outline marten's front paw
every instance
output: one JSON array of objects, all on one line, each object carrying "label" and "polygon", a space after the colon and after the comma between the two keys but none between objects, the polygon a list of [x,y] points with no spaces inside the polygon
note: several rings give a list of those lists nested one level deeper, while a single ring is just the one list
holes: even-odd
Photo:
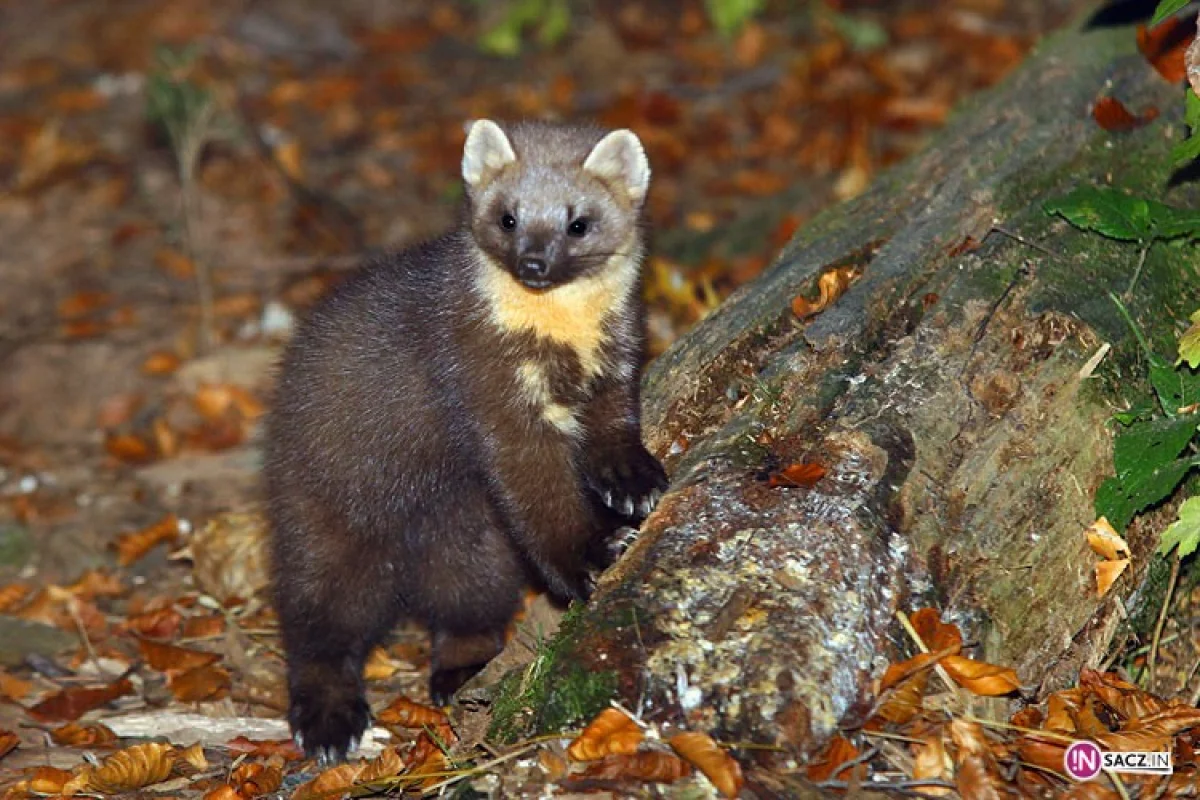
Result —
[{"label": "marten's front paw", "polygon": [[348,755],[356,751],[370,720],[370,710],[364,698],[356,692],[352,698],[332,687],[327,687],[324,693],[306,693],[292,702],[289,717],[295,740],[307,756],[316,758],[323,764],[329,764],[345,760]]},{"label": "marten's front paw", "polygon": [[639,521],[651,512],[668,485],[667,475],[658,461],[640,444],[623,452],[618,458],[601,461],[594,466],[588,478],[588,484],[605,505],[620,515],[630,520]]}]

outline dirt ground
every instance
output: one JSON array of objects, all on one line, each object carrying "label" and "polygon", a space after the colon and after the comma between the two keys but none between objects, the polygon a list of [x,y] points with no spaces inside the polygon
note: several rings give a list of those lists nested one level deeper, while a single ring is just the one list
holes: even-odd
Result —
[{"label": "dirt ground", "polygon": [[[804,219],[862,190],[879,171],[920,147],[960,99],[1001,79],[1045,33],[1071,19],[1086,3],[1020,1],[770,3],[762,16],[729,39],[713,31],[699,2],[622,0],[576,14],[561,42],[544,47],[530,34],[514,59],[482,53],[478,37],[501,20],[496,5],[448,2],[264,2],[12,0],[0,7],[0,423],[0,658],[7,667],[0,727],[14,731],[21,744],[0,766],[9,785],[35,766],[72,768],[82,760],[80,746],[47,745],[46,729],[71,717],[67,711],[31,716],[26,709],[64,687],[106,684],[131,669],[132,690],[91,717],[164,709],[244,721],[219,737],[281,738],[279,725],[254,735],[247,718],[281,719],[282,663],[269,610],[254,596],[264,581],[257,537],[257,422],[269,402],[273,362],[296,316],[345,271],[373,252],[402,247],[452,226],[460,197],[458,165],[465,121],[479,117],[589,118],[634,129],[646,144],[654,171],[649,215],[658,246],[646,272],[653,348],[658,353],[737,286],[753,278]],[[372,698],[424,697],[425,644],[420,631],[406,628],[379,662]],[[165,118],[202,144],[191,170],[148,103],[189,93],[210,103],[211,117],[175,108]],[[219,662],[185,667],[153,649],[156,641],[215,653]],[[198,301],[198,277],[214,294],[209,324]]]}]

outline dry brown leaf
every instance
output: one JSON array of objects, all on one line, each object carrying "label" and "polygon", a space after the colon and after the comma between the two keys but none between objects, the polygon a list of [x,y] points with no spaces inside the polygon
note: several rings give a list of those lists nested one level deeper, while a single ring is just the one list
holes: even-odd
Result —
[{"label": "dry brown leaf", "polygon": [[16,748],[20,741],[17,735],[8,730],[0,729],[0,759],[2,759]]},{"label": "dry brown leaf", "polygon": [[649,751],[630,754],[609,755],[597,762],[590,764],[582,777],[601,780],[633,780],[646,782],[669,783],[691,774],[693,768],[685,761],[675,754],[658,751]]},{"label": "dry brown leaf", "polygon": [[386,680],[395,674],[399,669],[399,665],[391,659],[382,647],[376,647],[370,653],[364,666],[363,675],[364,680],[369,681]]},{"label": "dry brown leaf", "polygon": [[228,671],[219,665],[213,664],[184,672],[168,675],[168,686],[176,699],[182,702],[195,702],[219,700],[227,695],[232,685],[232,680]]},{"label": "dry brown leaf", "polygon": [[32,682],[12,675],[5,671],[0,670],[0,695],[13,700],[21,700],[25,698],[32,689]]},{"label": "dry brown leaf", "polygon": [[50,731],[51,739],[57,744],[64,746],[87,748],[109,747],[117,745],[117,735],[105,725],[97,723],[83,725],[72,722]]},{"label": "dry brown leaf", "polygon": [[92,290],[84,290],[75,293],[60,301],[57,308],[59,318],[65,320],[76,319],[111,305],[114,299],[112,293]]},{"label": "dry brown leaf", "polygon": [[568,748],[568,754],[571,759],[577,761],[588,761],[597,760],[608,755],[632,754],[637,751],[639,745],[644,737],[644,732],[626,713],[611,707],[604,710],[590,722]]},{"label": "dry brown leaf", "polygon": [[84,770],[86,791],[114,794],[142,788],[163,781],[170,775],[175,759],[175,752],[173,746],[163,743],[152,742],[133,746],[109,755],[97,768]]},{"label": "dry brown leaf", "polygon": [[77,719],[86,712],[110,702],[120,697],[133,693],[133,687],[128,679],[121,679],[109,685],[100,687],[70,687],[59,691],[47,697],[28,710],[30,715],[41,722],[68,722]]},{"label": "dry brown leaf", "polygon": [[155,264],[167,274],[179,280],[190,280],[194,277],[195,267],[192,259],[178,250],[168,247],[163,247],[156,252],[154,258]]},{"label": "dry brown leaf", "polygon": [[823,311],[838,299],[859,277],[859,271],[856,267],[846,266],[836,268],[822,273],[818,280],[819,298],[815,301],[810,301],[804,297],[799,295],[792,300],[791,306],[793,313],[798,319],[803,320],[813,316]]},{"label": "dry brown leaf", "polygon": [[922,608],[913,613],[910,617],[910,623],[917,634],[929,650],[934,651],[946,650],[956,645],[961,649],[962,641],[961,631],[955,625],[941,621],[939,612],[933,608]]},{"label": "dry brown leaf", "polygon": [[232,773],[229,780],[230,785],[234,786],[241,797],[250,798],[274,792],[281,786],[283,777],[282,772],[279,767],[253,762],[248,762],[240,765]]},{"label": "dry brown leaf", "polygon": [[244,736],[239,736],[225,743],[225,748],[232,752],[244,754],[255,757],[268,757],[277,755],[289,761],[296,761],[304,759],[304,755],[293,739],[269,740],[252,740]]},{"label": "dry brown leaf", "polygon": [[349,788],[353,785],[358,775],[363,771],[364,767],[362,763],[353,764],[347,763],[326,770],[310,781],[299,786],[291,796],[292,800],[329,800],[344,795]]},{"label": "dry brown leaf", "polygon": [[148,356],[143,363],[141,369],[143,374],[151,376],[160,376],[169,375],[177,371],[182,363],[180,357],[175,353],[164,351],[156,351]]},{"label": "dry brown leaf", "polygon": [[15,583],[0,587],[0,613],[10,613],[22,603],[29,595],[32,591],[32,587],[26,584]]},{"label": "dry brown leaf", "polygon": [[118,597],[124,595],[127,590],[118,575],[97,569],[89,569],[73,583],[65,587],[66,591],[73,595],[82,599],[93,599],[97,597]]},{"label": "dry brown leaf", "polygon": [[1135,115],[1119,100],[1110,96],[1105,96],[1097,100],[1093,107],[1093,118],[1102,129],[1112,132],[1122,132],[1132,130],[1148,123],[1158,117],[1158,110],[1151,105],[1142,115]]},{"label": "dry brown leaf", "polygon": [[1095,521],[1086,529],[1085,534],[1090,547],[1098,555],[1107,560],[1127,559],[1132,555],[1128,544],[1115,530],[1106,518],[1102,516]]},{"label": "dry brown leaf", "polygon": [[[910,675],[898,684],[892,687],[876,709],[871,719],[894,724],[902,724],[912,719],[922,708],[924,695],[930,673],[927,669]],[[934,663],[932,657],[929,664]]]},{"label": "dry brown leaf", "polygon": [[1018,677],[1013,669],[994,665],[960,656],[951,655],[942,659],[940,663],[953,680],[961,686],[979,696],[1000,696],[1019,691],[1020,687]]},{"label": "dry brown leaf", "polygon": [[1008,796],[1006,785],[982,726],[977,723],[959,719],[950,722],[951,739],[956,746],[955,762],[956,768],[955,782],[961,796],[965,798],[1003,798]]},{"label": "dry brown leaf", "polygon": [[174,673],[182,673],[210,665],[220,660],[221,656],[216,653],[195,650],[165,643],[142,639],[138,643],[142,657],[151,668],[161,672]]},{"label": "dry brown leaf", "polygon": [[227,384],[203,384],[197,388],[192,398],[193,406],[200,415],[208,420],[217,420],[225,416],[226,412],[233,406],[233,398],[232,387]]},{"label": "dry brown leaf", "polygon": [[913,657],[902,662],[889,665],[881,679],[879,689],[880,694],[905,681],[911,677],[931,669],[943,658],[956,653],[959,649],[955,644],[944,650],[932,653],[920,653]]},{"label": "dry brown leaf", "polygon": [[707,734],[699,732],[684,732],[671,737],[668,742],[675,752],[702,772],[723,795],[730,798],[737,797],[744,780],[740,766],[737,761],[730,756]]},{"label": "dry brown leaf", "polygon": [[148,443],[136,435],[132,434],[111,434],[105,437],[105,449],[108,454],[124,462],[132,464],[142,464],[153,460],[157,456]]},{"label": "dry brown leaf", "polygon": [[400,774],[406,767],[405,761],[396,748],[385,748],[379,755],[369,761],[357,778],[358,783],[369,783]]},{"label": "dry brown leaf", "polygon": [[115,542],[118,562],[121,566],[127,566],[142,558],[153,548],[161,543],[175,541],[179,534],[179,520],[174,514],[168,514],[161,520],[141,530],[120,535]]},{"label": "dry brown leaf", "polygon": [[197,617],[190,617],[184,620],[180,633],[183,638],[190,639],[203,639],[216,637],[224,633],[226,622],[224,616],[220,614],[213,614]]},{"label": "dry brown leaf", "polygon": [[[914,750],[912,777],[917,780],[953,780],[954,765],[945,747],[943,738],[940,731],[935,735],[924,737]],[[948,787],[928,786],[922,788],[922,793],[934,796],[946,796],[952,791]]]},{"label": "dry brown leaf", "polygon": [[214,517],[191,537],[190,546],[194,578],[203,591],[225,603],[237,598],[248,599],[265,590],[270,582],[266,521],[260,513],[227,512]]},{"label": "dry brown leaf", "polygon": [[789,465],[770,475],[767,483],[772,487],[800,487],[809,488],[813,486],[825,476],[827,470],[817,462],[798,462]]},{"label": "dry brown leaf", "polygon": [[1094,567],[1097,587],[1097,597],[1103,597],[1108,593],[1115,582],[1131,563],[1130,559],[1120,559],[1122,560],[1098,562]]},{"label": "dry brown leaf", "polygon": [[64,793],[64,787],[74,778],[74,774],[69,771],[48,766],[38,766],[29,780],[28,785],[31,792],[41,795],[60,795]]},{"label": "dry brown leaf", "polygon": [[448,719],[445,713],[438,709],[411,700],[404,696],[398,696],[391,704],[376,715],[376,719],[380,724],[393,725],[404,728],[423,728],[427,726],[436,728],[448,724]]},{"label": "dry brown leaf", "polygon": [[1150,29],[1139,24],[1136,36],[1138,49],[1168,83],[1178,83],[1186,77],[1185,53],[1194,33],[1194,29],[1189,21],[1173,17]]},{"label": "dry brown leaf", "polygon": [[220,784],[204,794],[202,800],[248,800],[248,797],[242,794],[232,786],[228,784]]},{"label": "dry brown leaf", "polygon": [[182,615],[174,606],[168,606],[129,616],[121,627],[126,631],[142,638],[157,639],[171,639],[179,634],[183,622]]},{"label": "dry brown leaf", "polygon": [[810,781],[817,782],[825,781],[835,777],[840,780],[848,779],[849,775],[839,772],[839,767],[853,760],[859,756],[859,752],[850,741],[839,734],[829,740],[819,753],[810,759],[805,769],[806,776]]}]

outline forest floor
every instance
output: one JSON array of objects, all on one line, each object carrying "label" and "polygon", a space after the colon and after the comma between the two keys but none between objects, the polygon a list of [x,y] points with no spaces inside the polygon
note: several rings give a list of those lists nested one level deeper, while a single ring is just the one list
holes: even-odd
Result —
[{"label": "forest floor", "polygon": [[[657,245],[646,271],[652,349],[659,353],[731,291],[760,273],[800,224],[827,205],[860,193],[880,170],[917,150],[963,98],[1002,79],[1042,36],[1092,4],[1073,0],[777,3],[731,38],[714,33],[698,1],[621,0],[572,20],[562,41],[547,47],[526,36],[516,57],[489,56],[478,42],[500,19],[469,3],[186,0],[50,3],[20,0],[0,7],[0,359],[0,665],[0,724],[17,748],[0,763],[0,783],[12,787],[40,766],[76,771],[87,748],[103,755],[104,730],[48,733],[75,719],[107,723],[122,736],[160,735],[179,745],[286,738],[283,663],[271,613],[260,597],[265,577],[257,515],[257,422],[269,402],[273,364],[297,314],[364,256],[413,243],[452,226],[461,196],[458,169],[465,121],[480,117],[590,118],[637,131],[655,170],[648,213]],[[422,631],[407,627],[372,661],[371,698],[377,709],[398,696],[424,701],[427,649]],[[217,750],[167,793],[195,796],[222,784],[233,755]],[[152,102],[186,97],[193,106],[151,113]],[[169,126],[198,147],[194,164],[187,161]],[[204,321],[197,283],[212,291],[211,319]]]}]

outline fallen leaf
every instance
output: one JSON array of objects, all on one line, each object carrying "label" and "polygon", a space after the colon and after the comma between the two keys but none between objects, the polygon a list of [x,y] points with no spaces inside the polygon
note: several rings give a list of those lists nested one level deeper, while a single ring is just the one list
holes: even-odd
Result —
[{"label": "fallen leaf", "polygon": [[1123,132],[1132,130],[1148,123],[1158,117],[1159,111],[1154,107],[1149,107],[1142,115],[1135,115],[1119,100],[1110,96],[1105,96],[1097,100],[1093,107],[1092,114],[1095,121],[1102,129],[1112,132]]},{"label": "fallen leaf", "polygon": [[151,668],[164,673],[182,673],[210,665],[220,660],[219,654],[190,649],[170,644],[144,639],[138,641],[141,656]]},{"label": "fallen leaf", "polygon": [[937,609],[931,608],[923,608],[914,612],[910,617],[910,623],[922,641],[929,650],[938,651],[955,647],[962,648],[962,636],[957,626],[943,622]]},{"label": "fallen leaf", "polygon": [[229,779],[229,785],[237,788],[238,795],[244,798],[251,798],[277,791],[282,784],[283,775],[281,769],[275,766],[252,762],[246,762],[234,769]]},{"label": "fallen leaf", "polygon": [[133,687],[129,680],[124,678],[106,686],[96,687],[71,687],[55,692],[29,709],[30,715],[41,722],[68,722],[77,719],[85,713],[108,703],[120,697],[133,693]]},{"label": "fallen leaf", "polygon": [[90,290],[83,290],[75,293],[59,302],[57,311],[60,319],[71,320],[87,315],[95,311],[106,307],[112,304],[113,297],[112,293]]},{"label": "fallen leaf", "polygon": [[127,590],[119,576],[113,573],[98,569],[89,569],[80,576],[75,582],[65,587],[66,591],[72,595],[81,599],[89,600],[99,597],[118,597],[124,595]]},{"label": "fallen leaf", "polygon": [[105,440],[105,450],[111,455],[124,462],[132,464],[143,464],[155,459],[156,454],[144,440],[133,434],[109,434]]},{"label": "fallen leaf", "polygon": [[835,735],[820,751],[809,760],[805,768],[806,777],[812,782],[821,782],[831,779],[846,780],[850,778],[849,774],[839,769],[843,765],[854,760],[859,756],[859,752],[852,743],[840,735]]},{"label": "fallen leaf", "polygon": [[169,676],[168,685],[176,700],[183,702],[194,702],[218,700],[226,696],[232,684],[231,676],[227,670],[217,665],[213,664]]},{"label": "fallen leaf", "polygon": [[624,712],[611,707],[604,710],[590,722],[568,748],[568,754],[571,759],[577,761],[588,761],[597,760],[608,755],[632,754],[637,751],[639,745],[644,737],[644,733],[640,726]]},{"label": "fallen leaf", "polygon": [[248,800],[248,796],[244,795],[231,785],[223,783],[211,789],[203,795],[202,800]]},{"label": "fallen leaf", "polygon": [[195,272],[195,265],[191,258],[174,248],[163,247],[156,252],[154,258],[155,264],[170,276],[180,280],[192,280]]},{"label": "fallen leaf", "polygon": [[204,639],[216,637],[224,632],[226,622],[224,616],[220,614],[212,614],[204,616],[187,618],[184,622],[180,635],[186,639]]},{"label": "fallen leaf", "polygon": [[353,764],[348,763],[333,767],[322,772],[316,777],[298,787],[291,796],[291,800],[331,800],[344,794],[354,783],[359,773],[363,771],[364,767],[362,763]]},{"label": "fallen leaf", "polygon": [[403,696],[399,696],[376,715],[376,721],[382,724],[408,728],[438,727],[448,724],[448,719],[445,713],[439,709],[424,705],[411,700]]},{"label": "fallen leaf", "polygon": [[[928,682],[930,672],[927,668],[922,671],[911,674],[889,689],[886,694],[881,694],[882,699],[871,718],[872,722],[876,721],[897,724],[906,723],[921,711],[926,687]],[[930,655],[928,659],[930,665],[937,660]]]},{"label": "fallen leaf", "polygon": [[141,638],[156,639],[160,640],[171,639],[178,635],[183,624],[183,619],[179,611],[173,606],[168,606],[128,617],[122,625],[123,629]]},{"label": "fallen leaf", "polygon": [[160,543],[175,541],[179,534],[179,520],[174,514],[170,514],[155,523],[141,530],[120,535],[115,542],[118,562],[121,566],[127,566],[140,559]]},{"label": "fallen leaf", "polygon": [[767,482],[772,488],[783,487],[798,487],[809,488],[813,486],[825,476],[827,470],[821,465],[814,462],[797,462],[787,466],[777,472],[771,474]]},{"label": "fallen leaf", "polygon": [[17,735],[7,730],[0,729],[0,759],[2,759],[16,748],[20,741]]},{"label": "fallen leaf", "polygon": [[194,578],[200,589],[223,603],[236,598],[248,599],[264,591],[270,583],[266,521],[261,514],[246,512],[228,512],[216,515],[190,537],[190,546]]},{"label": "fallen leaf", "polygon": [[178,370],[182,362],[178,355],[164,351],[156,351],[148,356],[143,363],[141,369],[143,374],[153,376],[162,376],[172,374]]},{"label": "fallen leaf", "polygon": [[940,663],[953,680],[959,685],[980,696],[1000,696],[1010,694],[1020,690],[1020,684],[1014,669],[994,665],[960,656],[949,655],[942,659]]},{"label": "fallen leaf", "polygon": [[395,674],[399,669],[399,665],[391,659],[383,648],[377,647],[370,652],[363,669],[363,680],[370,681],[386,680]]},{"label": "fallen leaf", "polygon": [[1098,562],[1094,567],[1096,579],[1098,597],[1104,597],[1110,590],[1112,586],[1120,576],[1130,565],[1131,559],[1121,559],[1119,560]]},{"label": "fallen leaf", "polygon": [[38,766],[29,781],[29,788],[34,794],[55,796],[62,795],[67,784],[74,776],[73,772],[48,766]]},{"label": "fallen leaf", "polygon": [[82,725],[78,723],[72,722],[49,731],[51,738],[58,745],[85,748],[94,748],[115,746],[117,742],[117,735],[105,725],[97,723]]},{"label": "fallen leaf", "polygon": [[13,675],[5,671],[0,670],[0,695],[13,700],[22,700],[28,695],[33,686],[32,682]]},{"label": "fallen leaf", "polygon": [[822,312],[838,299],[853,283],[859,276],[859,270],[854,267],[840,267],[824,272],[818,279],[819,298],[815,301],[810,301],[801,295],[793,298],[791,305],[793,313],[798,319],[803,320]]},{"label": "fallen leaf", "polygon": [[1090,547],[1098,555],[1108,560],[1114,560],[1131,557],[1131,551],[1127,543],[1110,524],[1106,517],[1101,516],[1086,529],[1085,533]]},{"label": "fallen leaf", "polygon": [[16,583],[3,586],[0,590],[0,613],[9,613],[20,605],[31,593],[32,587],[26,584]]},{"label": "fallen leaf", "polygon": [[368,762],[357,778],[358,783],[369,783],[400,774],[406,767],[405,761],[401,756],[397,748],[390,747],[382,750],[380,754]]},{"label": "fallen leaf", "polygon": [[699,732],[684,732],[671,737],[668,742],[674,751],[702,772],[723,795],[730,798],[737,797],[744,781],[740,766],[737,761],[730,756],[707,734]]},{"label": "fallen leaf", "polygon": [[133,746],[115,753],[104,759],[99,766],[93,769],[85,769],[81,776],[85,777],[85,790],[109,794],[115,794],[142,788],[163,781],[170,775],[175,757],[175,750],[170,744],[151,742]]},{"label": "fallen leaf", "polygon": [[298,747],[293,739],[269,740],[252,740],[244,736],[239,736],[225,743],[225,748],[233,752],[245,754],[256,757],[266,757],[278,755],[289,761],[298,761],[304,758],[303,751]]},{"label": "fallen leaf", "polygon": [[[954,775],[954,763],[947,752],[941,735],[927,736],[914,747],[912,775],[915,780],[936,780],[951,781]],[[928,786],[922,788],[922,794],[934,796],[947,796],[952,790],[947,787]]]},{"label": "fallen leaf", "polygon": [[196,771],[202,771],[208,769],[210,765],[200,743],[195,743],[175,753],[176,762],[183,762]]},{"label": "fallen leaf", "polygon": [[603,780],[632,780],[661,783],[670,783],[692,773],[692,766],[675,754],[658,751],[649,751],[630,754],[618,754],[605,756],[601,761],[589,764],[582,777]]},{"label": "fallen leaf", "polygon": [[1185,52],[1194,34],[1194,28],[1190,22],[1176,17],[1168,19],[1151,29],[1138,25],[1136,35],[1138,49],[1164,79],[1170,83],[1178,83],[1186,77]]}]

